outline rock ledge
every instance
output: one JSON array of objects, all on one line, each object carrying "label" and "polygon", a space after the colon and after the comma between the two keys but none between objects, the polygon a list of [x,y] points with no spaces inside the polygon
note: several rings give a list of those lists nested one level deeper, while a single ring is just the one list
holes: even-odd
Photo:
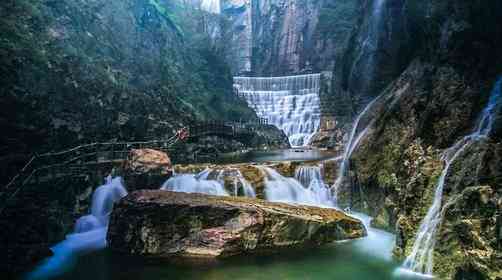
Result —
[{"label": "rock ledge", "polygon": [[363,237],[366,233],[363,225],[359,220],[352,218],[337,210],[266,202],[262,200],[231,197],[223,197],[163,191],[142,190],[130,194],[116,205],[111,218],[108,236],[109,245],[112,250],[133,255],[157,257],[221,257],[256,251],[269,251],[287,247],[320,245],[335,241]]}]

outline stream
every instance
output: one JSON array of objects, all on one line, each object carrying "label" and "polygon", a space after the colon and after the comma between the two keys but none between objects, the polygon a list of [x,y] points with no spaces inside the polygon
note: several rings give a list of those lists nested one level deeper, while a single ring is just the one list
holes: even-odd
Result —
[{"label": "stream", "polygon": [[[120,176],[112,179],[108,177],[105,184],[96,190],[93,197],[92,213],[79,219],[74,233],[67,236],[67,239],[53,246],[54,255],[43,262],[31,272],[26,275],[25,279],[163,279],[291,279],[421,279],[416,276],[395,275],[395,270],[401,264],[393,260],[392,255],[395,239],[393,234],[370,227],[370,217],[359,213],[349,213],[363,222],[368,231],[367,237],[355,240],[339,242],[317,248],[293,249],[274,254],[254,254],[237,256],[215,261],[171,261],[123,256],[112,252],[105,247],[105,236],[108,218],[113,203],[125,195]],[[294,178],[284,177],[267,167],[262,168],[267,175],[266,184],[267,199],[273,201],[280,201],[288,203],[316,205],[322,207],[333,207],[332,201],[326,194],[319,167],[300,166]],[[221,195],[228,195],[217,180],[206,180],[211,170],[205,170],[198,174],[180,174],[167,181],[161,189],[176,191],[209,193]],[[279,151],[268,155],[263,152],[262,157],[289,158],[287,153]],[[322,159],[325,155],[320,153],[313,156]],[[100,223],[89,223],[97,219]],[[285,195],[295,192],[294,196]],[[186,184],[187,179],[192,183]]]},{"label": "stream", "polygon": [[[236,256],[228,259],[214,262],[177,262],[157,260],[148,260],[115,254],[106,249],[76,257],[69,258],[64,262],[59,263],[56,270],[44,275],[40,274],[29,279],[91,279],[95,280],[116,279],[203,279],[207,280],[264,279],[336,279],[355,280],[370,279],[374,280],[383,279],[421,279],[417,277],[394,276],[394,271],[401,264],[393,261],[391,255],[394,242],[394,235],[380,230],[369,228],[368,236],[358,240],[340,242],[318,248],[298,249],[291,250],[276,254]],[[352,214],[368,225],[370,218],[362,214]]]}]

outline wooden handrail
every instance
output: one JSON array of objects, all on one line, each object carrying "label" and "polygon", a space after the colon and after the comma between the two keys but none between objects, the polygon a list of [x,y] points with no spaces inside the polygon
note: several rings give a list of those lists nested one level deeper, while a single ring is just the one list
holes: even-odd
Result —
[{"label": "wooden handrail", "polygon": [[[139,141],[131,142],[110,142],[85,144],[69,149],[57,152],[50,152],[42,154],[32,156],[29,161],[25,164],[18,174],[15,175],[4,187],[1,191],[6,191],[19,180],[22,175],[26,175],[30,170],[34,170],[45,165],[39,161],[49,158],[52,158],[64,155],[70,155],[76,153],[80,153],[87,148],[96,148],[100,146],[111,146],[113,151],[119,153],[120,149],[116,149],[113,147],[121,146],[130,147],[138,145],[143,145],[147,146],[151,144],[163,144],[164,147],[168,147],[176,143],[177,140],[176,135],[166,140]],[[99,152],[106,152],[96,149],[94,153],[89,153],[79,154],[69,159],[63,160],[62,159],[63,163],[69,163],[80,158],[83,158],[87,156],[95,155]]]}]

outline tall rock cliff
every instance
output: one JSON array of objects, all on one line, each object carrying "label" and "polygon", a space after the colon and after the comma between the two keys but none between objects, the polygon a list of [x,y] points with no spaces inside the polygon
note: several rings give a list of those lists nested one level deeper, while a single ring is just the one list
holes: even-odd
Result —
[{"label": "tall rock cliff", "polygon": [[358,1],[354,0],[339,0],[335,1],[319,0],[262,0],[258,1],[244,0],[222,0],[222,16],[228,20],[227,31],[231,32],[229,57],[235,74],[250,74],[256,76],[276,76],[297,74],[310,71],[319,72],[333,69],[336,54],[340,52],[348,40],[352,26],[355,21]]},{"label": "tall rock cliff", "polygon": [[[397,232],[396,255],[403,257],[409,255],[419,226],[431,204],[444,164],[440,154],[473,130],[502,70],[500,51],[502,47],[502,3],[498,1],[404,1],[376,0],[362,2],[364,10],[343,58],[343,68],[335,68],[336,94],[349,98],[355,113],[371,98],[382,94],[382,99],[370,110],[375,117],[375,122],[352,158],[350,178],[340,191],[340,201],[375,216],[374,225]],[[499,166],[502,123],[500,105],[495,108],[496,112],[492,132],[487,140],[474,143],[453,162],[445,181],[442,203],[442,217],[434,253],[434,273],[444,279],[499,279],[502,266],[500,261],[501,235],[501,187]],[[368,24],[375,14],[382,14],[377,26]],[[359,127],[360,132],[369,122],[364,120]]]}]

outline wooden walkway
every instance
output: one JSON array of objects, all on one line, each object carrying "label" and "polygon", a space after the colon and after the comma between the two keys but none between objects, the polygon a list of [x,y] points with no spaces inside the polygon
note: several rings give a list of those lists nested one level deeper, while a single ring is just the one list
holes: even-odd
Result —
[{"label": "wooden walkway", "polygon": [[255,132],[256,126],[265,125],[268,123],[266,119],[260,119],[255,122],[230,122],[216,121],[204,122],[193,125],[189,127],[189,139],[195,139],[207,136],[217,136],[239,140],[245,140],[250,138]]},{"label": "wooden walkway", "polygon": [[78,176],[86,176],[95,177],[103,167],[110,167],[110,169],[121,164],[126,160],[131,149],[139,149],[148,148],[162,151],[169,152],[171,147],[178,141],[178,137],[174,136],[166,140],[138,142],[123,142],[101,143],[94,143],[80,146],[60,152],[47,153],[33,156],[21,170],[7,185],[2,188],[0,195],[0,215],[6,206],[8,201],[14,197],[22,190],[25,185],[35,184],[39,184],[67,177]]},{"label": "wooden walkway", "polygon": [[[110,170],[116,166],[120,166],[127,158],[131,149],[142,149],[147,148],[162,151],[169,153],[174,151],[172,146],[179,141],[179,133],[166,140],[161,140],[138,142],[123,142],[95,143],[83,145],[63,151],[46,153],[33,156],[14,178],[0,190],[0,215],[6,207],[8,201],[15,197],[26,185],[34,185],[41,184],[69,177],[80,177],[97,178],[101,179],[101,171],[105,168]],[[189,127],[188,132],[188,140],[197,141],[199,137],[212,136],[216,136],[229,138],[244,141],[251,139],[257,125],[261,125],[266,124],[266,120],[261,119],[256,122],[224,122],[214,121],[198,123]]]}]

